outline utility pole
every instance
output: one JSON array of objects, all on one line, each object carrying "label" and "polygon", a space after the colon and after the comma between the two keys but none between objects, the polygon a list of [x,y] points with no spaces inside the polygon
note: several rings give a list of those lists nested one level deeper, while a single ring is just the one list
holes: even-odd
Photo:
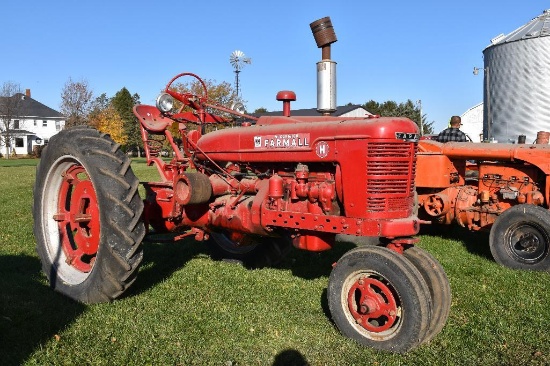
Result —
[{"label": "utility pole", "polygon": [[420,119],[419,123],[420,129],[420,135],[423,136],[423,126],[422,109],[422,102],[420,98],[418,101],[417,100],[420,115]]}]

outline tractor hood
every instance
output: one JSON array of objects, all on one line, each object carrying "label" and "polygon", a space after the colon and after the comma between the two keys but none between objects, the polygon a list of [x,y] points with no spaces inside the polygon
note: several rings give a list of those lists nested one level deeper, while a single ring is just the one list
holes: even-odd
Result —
[{"label": "tractor hood", "polygon": [[[225,161],[271,162],[316,162],[337,161],[337,155],[345,152],[354,145],[358,143],[364,145],[365,141],[374,140],[393,141],[398,140],[412,142],[418,141],[418,129],[415,123],[406,118],[380,117],[374,118],[302,117],[298,118],[286,117],[261,117],[256,124],[248,127],[230,128],[208,133],[200,138],[197,145],[201,151],[208,155],[211,159]],[[204,158],[203,154],[196,154],[200,158]]]}]

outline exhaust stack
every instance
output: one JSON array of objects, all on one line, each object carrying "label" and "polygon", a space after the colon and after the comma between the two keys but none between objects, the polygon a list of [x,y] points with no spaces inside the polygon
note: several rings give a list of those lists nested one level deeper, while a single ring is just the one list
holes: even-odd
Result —
[{"label": "exhaust stack", "polygon": [[329,115],[336,111],[336,63],[330,59],[331,55],[331,44],[337,41],[337,39],[331,22],[330,17],[325,17],[311,23],[310,27],[318,47],[322,49],[322,60],[317,63],[317,111],[325,115]]}]

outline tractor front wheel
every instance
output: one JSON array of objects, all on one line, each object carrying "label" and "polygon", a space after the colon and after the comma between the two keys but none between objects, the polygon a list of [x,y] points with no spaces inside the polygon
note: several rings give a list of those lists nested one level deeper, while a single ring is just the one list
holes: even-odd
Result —
[{"label": "tractor front wheel", "polygon": [[361,344],[377,349],[403,353],[419,345],[426,337],[431,319],[432,306],[429,288],[420,272],[402,255],[381,246],[362,246],[347,252],[336,264],[330,276],[327,291],[329,308],[335,324],[342,333]]},{"label": "tractor front wheel", "polygon": [[48,146],[44,151],[37,169],[34,191],[34,233],[42,266],[52,288],[77,301],[85,303],[95,303],[109,301],[121,295],[134,280],[143,255],[140,245],[146,230],[141,220],[143,204],[138,194],[139,182],[130,168],[130,160],[113,140],[93,129],[80,127],[64,130],[52,137]]},{"label": "tractor front wheel", "polygon": [[446,323],[450,310],[452,297],[449,281],[443,268],[439,262],[428,252],[416,246],[412,246],[404,251],[404,255],[419,271],[428,285],[432,300],[432,313],[431,322],[426,336],[423,342],[429,342],[442,330]]}]

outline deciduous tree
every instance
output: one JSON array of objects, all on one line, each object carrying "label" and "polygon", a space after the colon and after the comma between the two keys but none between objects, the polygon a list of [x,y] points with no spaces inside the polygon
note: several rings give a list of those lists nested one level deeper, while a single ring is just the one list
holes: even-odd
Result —
[{"label": "deciduous tree", "polygon": [[[224,81],[220,83],[212,79],[204,79],[203,81],[206,87],[208,96],[208,102],[212,104],[216,104],[227,108],[231,108],[239,103],[245,106],[245,102],[241,97],[236,95],[236,91],[230,83]],[[188,78],[188,80],[182,79],[183,83],[176,83],[172,88],[181,93],[189,93],[204,97],[204,89],[202,84],[197,80]],[[207,131],[225,127],[225,125],[211,125],[204,130]],[[215,113],[232,120],[234,116],[230,114],[221,113],[217,110]],[[180,103],[176,103],[176,107],[182,104]],[[188,126],[188,128],[196,128],[192,126]]]},{"label": "deciduous tree", "polygon": [[[204,79],[204,80],[208,95],[208,100],[213,103],[227,107],[231,107],[232,103],[240,102],[244,104],[242,98],[236,96],[236,92],[231,84],[224,81],[218,84],[216,80],[208,79]],[[204,94],[204,89],[201,83],[197,79],[189,80],[177,84],[173,87],[180,92],[190,93],[201,96]]]},{"label": "deciduous tree", "polygon": [[8,82],[4,82],[0,91],[0,112],[1,130],[3,130],[0,140],[0,146],[4,145],[6,154],[5,153],[6,158],[10,158],[10,152],[12,140],[12,131],[14,128],[14,120],[21,116],[22,110],[22,104],[24,96],[21,92],[21,88],[19,84],[9,81]]},{"label": "deciduous tree", "polygon": [[90,124],[101,132],[109,134],[114,141],[124,146],[127,142],[127,135],[124,129],[124,121],[119,114],[116,109],[112,106],[108,106],[107,108],[103,109],[96,114],[94,113],[93,117],[90,120]]},{"label": "deciduous tree", "polygon": [[61,97],[60,111],[66,116],[66,121],[65,126],[68,127],[79,125],[84,125],[88,123],[88,116],[91,110],[93,98],[93,93],[90,89],[87,81],[83,79],[79,81],[74,81],[69,77],[62,90]]},{"label": "deciduous tree", "polygon": [[109,107],[111,102],[110,98],[107,97],[106,93],[102,93],[100,96],[96,97],[94,101],[91,104],[91,110],[89,116],[91,120],[95,119],[96,115],[98,114],[105,109]]}]

